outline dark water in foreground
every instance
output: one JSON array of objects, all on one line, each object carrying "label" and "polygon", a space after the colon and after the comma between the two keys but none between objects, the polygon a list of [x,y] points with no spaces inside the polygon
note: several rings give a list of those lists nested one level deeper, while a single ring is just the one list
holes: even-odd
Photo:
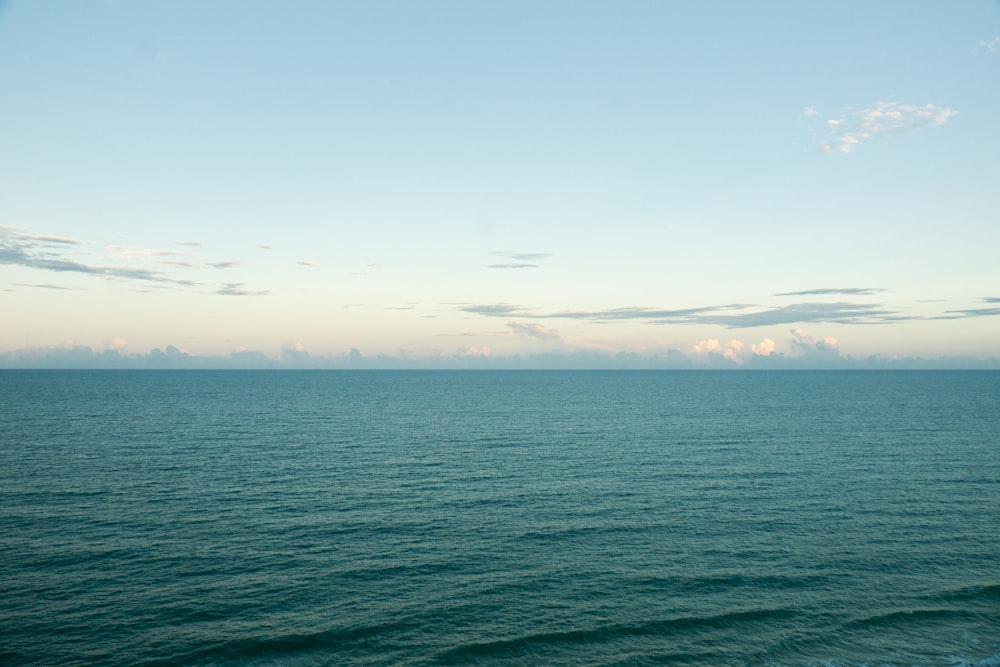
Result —
[{"label": "dark water in foreground", "polygon": [[0,664],[352,664],[699,665],[1000,665],[1000,372],[415,372],[1,371],[0,376]]}]

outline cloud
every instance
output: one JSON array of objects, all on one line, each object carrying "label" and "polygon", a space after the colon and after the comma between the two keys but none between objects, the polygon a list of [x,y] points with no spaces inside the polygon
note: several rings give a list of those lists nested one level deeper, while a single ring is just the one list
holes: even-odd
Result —
[{"label": "cloud", "polygon": [[703,314],[717,311],[736,310],[752,307],[746,304],[727,304],[723,305],[678,309],[663,309],[639,307],[627,307],[598,311],[576,311],[557,313],[550,315],[554,317],[595,320],[600,321],[634,319],[647,320],[654,320],[660,323],[685,323],[691,321],[695,321],[697,317]]},{"label": "cloud", "polygon": [[768,357],[775,353],[775,342],[769,338],[765,338],[758,344],[752,344],[751,349],[752,353],[757,356]]},{"label": "cloud", "polygon": [[110,278],[119,278],[172,283],[179,283],[160,272],[147,269],[109,266],[90,265],[60,258],[50,253],[39,252],[32,248],[16,243],[5,243],[0,238],[0,264],[17,265],[36,269],[60,272],[70,272],[87,274]]},{"label": "cloud", "polygon": [[532,324],[515,321],[506,322],[506,325],[515,335],[547,340],[554,341],[561,341],[562,339],[558,331],[554,329],[547,328],[539,324]]},{"label": "cloud", "polygon": [[[19,233],[18,235],[21,239],[45,243],[67,245],[83,245],[84,242],[73,238],[48,235],[34,235]],[[7,227],[7,229],[15,229],[13,228]]]},{"label": "cloud", "polygon": [[697,342],[693,347],[692,352],[697,356],[715,356],[720,357],[736,364],[740,364],[744,361],[740,355],[744,345],[740,340],[732,340],[722,345],[717,339],[705,339]]},{"label": "cloud", "polygon": [[292,343],[283,345],[280,358],[284,362],[293,362],[293,365],[306,364],[311,360],[311,356],[302,343],[298,341]]},{"label": "cloud", "polygon": [[533,316],[527,310],[522,307],[508,304],[500,303],[496,304],[465,305],[458,307],[461,311],[493,317],[508,317],[512,316],[529,317]]},{"label": "cloud", "polygon": [[550,257],[552,253],[527,253],[503,251],[498,251],[491,253],[491,254],[517,260],[526,261],[536,261]]},{"label": "cloud", "polygon": [[882,309],[880,304],[839,303],[801,303],[749,312],[729,312],[762,307],[745,304],[730,304],[679,309],[663,309],[639,307],[630,307],[593,311],[571,311],[539,313],[520,306],[502,304],[462,305],[459,310],[492,317],[505,317],[588,320],[598,322],[620,320],[644,320],[653,324],[706,324],[723,326],[729,328],[747,328],[780,324],[815,322],[847,324],[866,324],[891,322],[910,319],[891,310]]},{"label": "cloud", "polygon": [[18,283],[14,283],[14,285],[22,287],[29,287],[46,289],[59,290],[64,290],[68,291],[73,290],[79,290],[82,288],[77,288],[67,287],[51,284],[34,284]]},{"label": "cloud", "polygon": [[552,253],[532,253],[501,251],[497,251],[490,254],[507,258],[517,261],[512,262],[492,264],[486,265],[486,268],[497,269],[510,269],[539,268],[540,265],[534,262],[550,257]]},{"label": "cloud", "polygon": [[978,43],[975,52],[978,53],[992,54],[996,52],[1000,49],[1000,35],[988,40],[983,40]]},{"label": "cloud", "polygon": [[921,106],[879,101],[874,107],[826,121],[832,138],[819,144],[819,149],[823,152],[831,152],[850,153],[856,145],[878,136],[886,136],[943,124],[958,112],[950,108],[944,108],[931,104]]},{"label": "cloud", "polygon": [[120,257],[127,259],[134,257],[138,257],[151,256],[155,257],[162,256],[176,256],[185,254],[179,251],[167,249],[149,249],[134,247],[112,245],[105,248],[107,250]]},{"label": "cloud", "polygon": [[242,289],[243,283],[225,283],[213,293],[220,295],[233,296],[262,296],[268,294],[268,291],[251,291]]},{"label": "cloud", "polygon": [[174,240],[170,242],[176,245],[189,246],[193,247],[202,245],[201,242],[193,241]]},{"label": "cloud", "polygon": [[107,342],[106,345],[108,349],[121,350],[127,347],[127,343],[126,339],[120,337],[116,337]]},{"label": "cloud", "polygon": [[778,293],[773,296],[798,296],[821,295],[839,294],[852,295],[868,295],[888,291],[881,288],[820,288],[808,290]]},{"label": "cloud", "polygon": [[310,267],[315,267],[316,263],[311,261],[305,260],[301,260],[296,263],[299,265]]},{"label": "cloud", "polygon": [[[967,318],[995,316],[1000,315],[1000,306],[992,307],[947,310],[944,314],[931,319],[963,319]],[[996,303],[1000,304],[1000,297],[982,297],[981,301],[992,304]]]},{"label": "cloud", "polygon": [[817,353],[834,354],[838,354],[839,345],[837,339],[831,336],[826,336],[817,341],[802,329],[799,328],[791,331],[793,337],[789,342],[793,349],[804,354],[813,354]]},{"label": "cloud", "polygon": [[458,350],[457,356],[473,357],[490,357],[492,353],[491,347],[484,345],[477,347],[468,347],[470,348],[460,347]]},{"label": "cloud", "polygon": [[876,304],[836,303],[802,303],[751,313],[724,315],[701,315],[695,321],[704,324],[715,324],[731,328],[743,328],[805,322],[849,324],[865,324],[890,322],[908,319],[894,311],[882,309]]},{"label": "cloud", "polygon": [[[0,226],[0,264],[14,265],[49,271],[79,273],[109,278],[138,280],[185,285],[195,285],[189,281],[174,279],[160,271],[134,267],[92,265],[65,258],[63,254],[70,246],[83,245],[82,241],[65,237],[29,234],[8,226]],[[176,251],[149,251],[158,254],[176,254]]]},{"label": "cloud", "polygon": [[819,115],[818,111],[815,107],[809,106],[804,109],[804,115],[807,117],[811,117]]},{"label": "cloud", "polygon": [[[185,287],[201,287],[201,283],[178,277],[163,270],[128,264],[97,265],[79,261],[72,256],[76,246],[85,245],[84,241],[60,236],[31,234],[19,228],[0,225],[0,265],[14,265],[40,270],[61,273],[78,273],[115,280],[138,281]],[[175,250],[151,249],[115,245],[105,247],[119,259],[127,262],[136,259],[176,256],[186,254]],[[170,266],[188,269],[197,268],[225,269],[242,266],[243,262],[232,260],[201,263],[195,263],[177,260],[156,260],[149,266]],[[223,284],[215,290],[216,294],[234,296],[259,296],[268,292],[244,290],[241,283],[230,282]],[[49,289],[73,289],[50,284],[39,283],[31,286]],[[195,241],[174,241],[175,244],[198,245]]]},{"label": "cloud", "polygon": [[[935,319],[958,319],[978,317],[993,316],[1000,315],[1000,307],[991,307],[989,308],[978,308],[954,310],[945,311],[946,315]],[[955,314],[950,316],[946,314]]]}]

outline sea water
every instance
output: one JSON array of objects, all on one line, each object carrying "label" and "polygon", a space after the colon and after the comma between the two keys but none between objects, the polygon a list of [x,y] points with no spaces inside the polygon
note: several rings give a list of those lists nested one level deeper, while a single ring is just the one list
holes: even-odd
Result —
[{"label": "sea water", "polygon": [[437,665],[1000,665],[1000,372],[777,372],[0,371],[0,664]]}]

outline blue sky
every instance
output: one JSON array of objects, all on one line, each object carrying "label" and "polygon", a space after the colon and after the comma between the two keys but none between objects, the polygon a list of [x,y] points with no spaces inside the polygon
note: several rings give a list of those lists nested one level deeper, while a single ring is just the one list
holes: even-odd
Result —
[{"label": "blue sky", "polygon": [[559,358],[564,365],[627,357],[632,365],[834,365],[868,359],[1000,359],[1000,85],[1000,2],[777,2],[80,2],[0,3],[0,310],[0,363],[29,365],[31,359],[146,359],[155,349],[219,363],[248,358],[329,365],[361,356],[431,366],[469,361],[487,366]]}]

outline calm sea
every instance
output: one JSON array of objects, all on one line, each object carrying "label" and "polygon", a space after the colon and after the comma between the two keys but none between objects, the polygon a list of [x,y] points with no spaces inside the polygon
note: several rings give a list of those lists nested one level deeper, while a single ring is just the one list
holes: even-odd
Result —
[{"label": "calm sea", "polygon": [[0,664],[440,665],[489,664],[558,665],[1000,665],[1000,372],[588,372],[0,371]]}]

